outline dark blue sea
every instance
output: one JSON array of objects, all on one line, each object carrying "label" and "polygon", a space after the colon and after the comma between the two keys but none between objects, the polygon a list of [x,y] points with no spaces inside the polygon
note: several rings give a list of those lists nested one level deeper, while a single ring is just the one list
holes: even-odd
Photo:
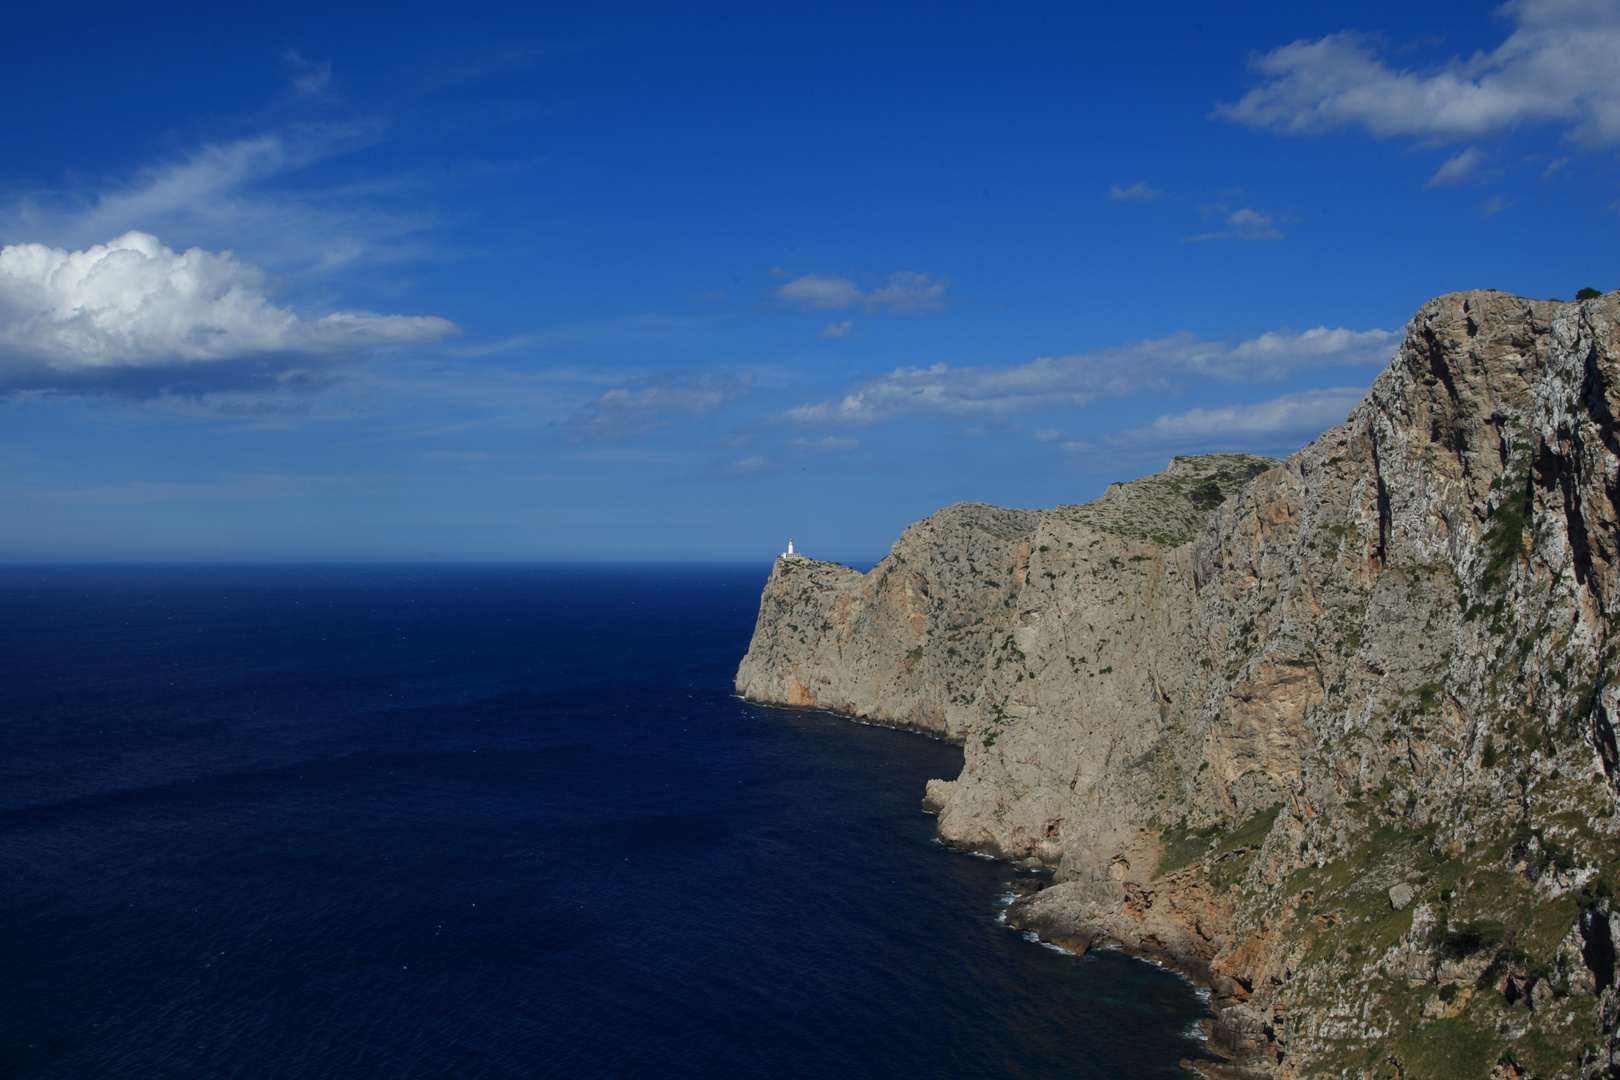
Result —
[{"label": "dark blue sea", "polygon": [[940,847],[918,802],[927,778],[956,776],[961,751],[933,740],[822,715],[749,706],[730,693],[768,566],[16,569],[0,570],[0,1077],[15,1078],[350,1080],[421,1078],[1009,1078],[1170,1076],[1201,1048],[1188,1034],[1205,1007],[1179,977],[1113,952],[1074,958],[1027,940],[996,921],[1014,870]]}]

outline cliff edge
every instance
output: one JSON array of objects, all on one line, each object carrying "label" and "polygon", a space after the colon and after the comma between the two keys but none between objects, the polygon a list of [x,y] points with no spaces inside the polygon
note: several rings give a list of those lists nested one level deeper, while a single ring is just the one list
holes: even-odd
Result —
[{"label": "cliff edge", "polygon": [[1619,293],[1570,305],[1479,290],[1437,298],[1418,311],[1395,358],[1347,421],[1282,462],[1237,455],[1176,458],[1166,472],[1119,485],[1088,505],[1024,511],[961,503],[909,528],[869,574],[801,558],[777,560],[736,688],[749,701],[825,709],[963,742],[962,774],[927,785],[945,843],[1053,867],[1053,885],[1014,904],[1011,920],[1079,951],[1107,942],[1166,959],[1214,988],[1216,1074],[1261,1077],[1620,1077],[1615,947],[1620,911],[1611,912],[1620,783],[1611,629],[1620,595]]}]

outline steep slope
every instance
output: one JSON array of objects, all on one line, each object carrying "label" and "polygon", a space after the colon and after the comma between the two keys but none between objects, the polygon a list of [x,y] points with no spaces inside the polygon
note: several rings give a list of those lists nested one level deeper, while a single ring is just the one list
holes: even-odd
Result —
[{"label": "steep slope", "polygon": [[1095,504],[1035,512],[957,505],[910,529],[869,575],[826,564],[778,561],[737,687],[750,700],[823,708],[964,740],[962,775],[928,785],[945,842],[1055,866],[1054,885],[1014,905],[1011,918],[1075,949],[1110,942],[1171,960],[1216,989],[1214,1047],[1229,1056],[1232,1076],[1619,1076],[1613,883],[1620,759],[1612,724],[1620,437],[1620,294],[1572,305],[1475,291],[1438,298],[1419,310],[1395,359],[1348,421],[1281,463],[1230,457],[1177,459],[1168,472],[1114,488]]},{"label": "steep slope", "polygon": [[[1176,459],[1165,474],[1113,486],[1096,503],[1045,510],[1007,510],[980,504],[956,504],[905,530],[887,558],[865,576],[843,566],[795,556],[779,557],[763,595],[755,635],[737,676],[737,692],[749,700],[823,709],[959,741],[971,730],[989,732],[1001,718],[1036,708],[1020,667],[1007,667],[1007,659],[1034,639],[1049,610],[1044,600],[1029,605],[1052,580],[1110,582],[1108,590],[1087,592],[1078,613],[1112,610],[1119,602],[1146,615],[1153,604],[1136,590],[1145,577],[1155,579],[1166,550],[1186,543],[1230,493],[1275,461],[1238,454]],[[1046,707],[1096,708],[1096,698],[1078,694],[1074,668],[1063,665],[1040,683],[1058,698]],[[1053,613],[1043,637],[1065,632],[1078,615],[1072,603]],[[1083,639],[1092,633],[1083,621],[1072,629]],[[1005,855],[1013,848],[989,841],[985,846]]]}]

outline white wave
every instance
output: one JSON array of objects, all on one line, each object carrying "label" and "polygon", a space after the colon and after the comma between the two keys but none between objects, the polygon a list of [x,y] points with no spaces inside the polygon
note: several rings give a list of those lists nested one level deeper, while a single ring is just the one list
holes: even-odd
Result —
[{"label": "white wave", "polygon": [[1067,956],[1075,956],[1079,955],[1072,950],[1055,943],[1043,940],[1035,931],[1020,931],[1020,936],[1043,947]]}]

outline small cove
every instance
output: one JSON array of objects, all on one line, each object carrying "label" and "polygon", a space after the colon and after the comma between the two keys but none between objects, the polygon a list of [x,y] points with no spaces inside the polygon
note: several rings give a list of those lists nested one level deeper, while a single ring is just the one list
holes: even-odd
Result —
[{"label": "small cove", "polygon": [[7,1077],[617,1077],[1172,1076],[1199,1045],[1187,1036],[1205,1006],[1178,976],[1113,952],[1075,958],[1031,943],[996,920],[1010,868],[941,848],[918,801],[927,778],[955,776],[961,751],[917,735],[736,701],[730,687],[768,567],[757,566],[11,568],[0,572],[5,666],[0,711],[7,748],[0,802],[6,983],[0,989],[0,1075]]}]

